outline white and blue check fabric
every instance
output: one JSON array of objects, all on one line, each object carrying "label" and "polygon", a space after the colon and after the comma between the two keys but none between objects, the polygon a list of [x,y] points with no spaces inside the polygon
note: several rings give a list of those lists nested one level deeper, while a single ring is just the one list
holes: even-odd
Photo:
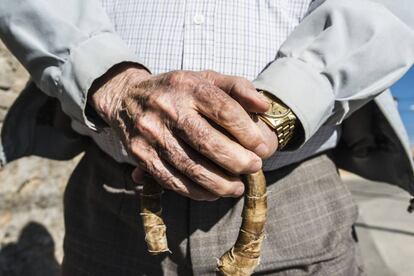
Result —
[{"label": "white and blue check fabric", "polygon": [[[113,23],[116,31],[144,64],[155,74],[175,70],[202,70],[211,69],[225,74],[241,76],[253,81],[261,71],[270,63],[276,59],[279,48],[293,30],[305,16],[312,0],[245,0],[241,1],[231,0],[190,0],[186,1],[174,0],[101,0],[102,5]],[[263,170],[272,170],[307,158],[315,154],[336,146],[339,130],[334,126],[321,128],[303,147],[294,152],[279,152],[264,162]],[[119,162],[134,163],[127,155],[115,134],[110,130],[99,134],[93,133],[80,125],[74,125],[75,129],[82,133],[92,135],[97,144]],[[292,82],[301,81],[293,78]]]}]

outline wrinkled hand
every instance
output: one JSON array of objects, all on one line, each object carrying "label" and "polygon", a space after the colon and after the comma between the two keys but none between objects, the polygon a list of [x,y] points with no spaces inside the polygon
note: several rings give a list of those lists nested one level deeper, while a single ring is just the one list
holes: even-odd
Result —
[{"label": "wrinkled hand", "polygon": [[[131,65],[119,66],[100,80],[90,94],[90,102],[97,111],[120,135],[125,146],[141,168],[154,177],[161,186],[197,200],[213,200],[221,196],[240,196],[244,190],[244,186],[238,175],[257,172],[262,166],[261,158],[269,157],[277,148],[277,138],[271,130],[261,122],[254,122],[246,112],[263,112],[267,110],[268,104],[255,89],[251,83],[243,78],[224,75],[210,71],[199,72],[183,71],[174,71],[157,75],[151,75],[145,70]],[[135,178],[139,178],[140,170],[135,170]]]}]

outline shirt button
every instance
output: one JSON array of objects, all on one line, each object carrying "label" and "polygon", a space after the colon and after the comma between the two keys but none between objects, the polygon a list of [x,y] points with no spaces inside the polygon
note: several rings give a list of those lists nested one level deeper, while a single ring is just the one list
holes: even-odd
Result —
[{"label": "shirt button", "polygon": [[204,23],[205,19],[205,17],[201,14],[196,14],[193,18],[194,23],[198,25],[200,25]]}]

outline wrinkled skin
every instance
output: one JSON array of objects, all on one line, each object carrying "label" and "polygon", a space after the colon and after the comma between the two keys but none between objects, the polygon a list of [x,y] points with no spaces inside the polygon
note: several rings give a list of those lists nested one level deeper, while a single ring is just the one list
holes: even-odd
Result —
[{"label": "wrinkled skin", "polygon": [[136,65],[126,64],[114,68],[96,82],[91,90],[89,101],[96,110],[110,126],[117,130],[126,148],[139,164],[133,175],[134,180],[138,182],[144,171],[148,173],[164,188],[173,190],[185,196],[198,200],[214,200],[220,197],[237,197],[243,194],[244,186],[239,176],[260,170],[262,163],[261,158],[268,158],[277,148],[277,136],[260,120],[252,120],[247,112],[265,112],[269,105],[249,81],[243,78],[225,75],[210,71],[197,72],[187,71],[174,71],[157,75],[151,75],[144,69]]}]

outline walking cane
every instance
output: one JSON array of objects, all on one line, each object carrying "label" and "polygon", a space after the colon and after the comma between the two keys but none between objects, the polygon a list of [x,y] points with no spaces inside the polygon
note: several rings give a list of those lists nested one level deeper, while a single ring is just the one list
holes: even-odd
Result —
[{"label": "walking cane", "polygon": [[[235,245],[230,249],[218,260],[217,271],[218,275],[246,276],[251,275],[256,267],[259,263],[260,257],[261,245],[264,238],[264,228],[267,216],[267,204],[266,181],[262,170],[253,174],[245,175],[244,178],[245,187],[244,204],[242,214],[242,224]],[[149,177],[145,177],[143,189],[141,195],[141,215],[143,222],[145,234],[145,238],[148,248],[149,254],[156,255],[170,251],[168,247],[166,232],[167,228],[162,218],[162,213],[161,200],[163,189],[156,181]]]}]

